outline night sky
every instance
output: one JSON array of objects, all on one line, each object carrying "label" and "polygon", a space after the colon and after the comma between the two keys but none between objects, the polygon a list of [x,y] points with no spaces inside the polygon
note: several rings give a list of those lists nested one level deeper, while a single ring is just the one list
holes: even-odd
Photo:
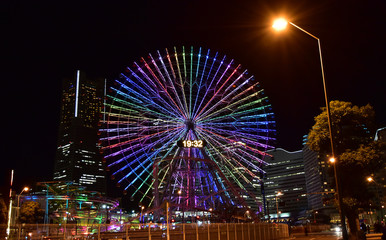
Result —
[{"label": "night sky", "polygon": [[62,79],[75,77],[75,71],[79,69],[91,77],[102,77],[112,81],[128,66],[141,57],[165,48],[182,47],[201,47],[224,54],[255,76],[270,99],[277,123],[277,146],[293,151],[302,149],[302,136],[308,133],[314,122],[313,118],[319,113],[324,101],[317,41],[304,33],[292,27],[281,33],[274,32],[271,27],[274,17],[283,16],[321,39],[322,49],[329,99],[349,101],[357,105],[371,104],[375,109],[379,126],[386,126],[386,75],[386,1],[380,0],[358,1],[354,0],[300,1],[243,1],[194,0],[162,1],[23,1],[13,0],[0,2],[1,30],[1,90],[1,113],[2,119],[0,185],[2,194],[8,192],[10,171],[15,168],[15,191],[21,190],[21,186],[28,185],[35,181],[47,181],[52,179],[58,127]]}]

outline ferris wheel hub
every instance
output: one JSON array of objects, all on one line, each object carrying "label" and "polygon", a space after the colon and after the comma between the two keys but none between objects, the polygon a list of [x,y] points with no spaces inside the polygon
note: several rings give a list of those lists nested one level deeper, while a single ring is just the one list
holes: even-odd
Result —
[{"label": "ferris wheel hub", "polygon": [[186,120],[185,125],[186,125],[186,129],[189,131],[190,130],[195,130],[195,121],[191,119],[187,119],[189,120]]}]

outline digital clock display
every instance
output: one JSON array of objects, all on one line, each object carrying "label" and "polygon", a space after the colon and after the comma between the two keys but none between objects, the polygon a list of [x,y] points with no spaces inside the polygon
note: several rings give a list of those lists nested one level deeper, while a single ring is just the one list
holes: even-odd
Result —
[{"label": "digital clock display", "polygon": [[201,148],[205,146],[206,144],[207,143],[203,140],[179,140],[177,143],[177,144],[179,147],[188,148]]}]

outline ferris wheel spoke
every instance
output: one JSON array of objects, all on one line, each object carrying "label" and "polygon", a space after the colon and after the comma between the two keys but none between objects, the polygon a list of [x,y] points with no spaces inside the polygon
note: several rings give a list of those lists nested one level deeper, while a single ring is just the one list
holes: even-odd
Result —
[{"label": "ferris wheel spoke", "polygon": [[[140,154],[141,153],[146,153],[137,158],[137,162],[141,158],[147,154],[147,151],[151,150],[153,147],[159,144],[164,142],[169,143],[175,141],[175,138],[179,136],[179,132],[175,132],[175,137],[172,137],[169,141],[170,135],[165,136],[155,141],[151,144],[145,146],[144,147],[142,142],[138,142],[137,144],[132,145],[129,147],[125,148],[120,151],[115,152],[109,155],[106,155],[106,157],[112,157],[123,153],[132,150],[132,153],[108,165],[110,167],[123,161],[131,158]],[[134,151],[133,150],[135,149],[138,148],[138,150]]]},{"label": "ferris wheel spoke", "polygon": [[125,145],[129,143],[135,142],[141,140],[148,139],[157,136],[157,135],[160,136],[163,134],[179,129],[183,128],[181,127],[176,127],[176,128],[164,130],[165,131],[156,132],[151,134],[147,134],[139,137],[115,144],[110,145],[110,148],[114,148],[120,146]]},{"label": "ferris wheel spoke", "polygon": [[[150,98],[144,95],[148,94],[148,92],[144,92],[144,94],[139,93],[139,92],[134,90],[134,89],[126,87],[127,88],[124,87],[128,92],[134,95],[135,95],[135,97],[114,88],[110,88],[119,94],[126,99],[120,101],[125,105],[129,105],[131,109],[132,108],[137,108],[137,107],[141,109],[144,106],[149,109],[153,109],[155,108],[159,111],[157,112],[162,112],[169,115],[171,114],[176,115],[180,114],[172,107],[166,102],[161,99],[162,98],[157,98],[157,100],[161,100],[162,105],[158,103],[151,98]],[[128,99],[133,101],[135,103],[132,103],[127,101]],[[137,99],[139,98],[143,99],[141,100]],[[119,83],[121,82],[117,81],[115,81]]]},{"label": "ferris wheel spoke", "polygon": [[[137,193],[138,192],[145,186],[147,185],[148,187],[145,192],[144,192],[142,197],[140,201],[141,202],[143,202],[143,200],[148,194],[149,190],[151,190],[153,185],[154,181],[150,182],[152,183],[150,184],[147,183],[152,176],[152,174],[148,174],[148,175],[144,180],[137,188],[134,192],[132,196],[134,197]],[[125,190],[126,190],[130,187],[126,187]]]},{"label": "ferris wheel spoke", "polygon": [[[196,119],[198,114],[197,112],[201,109],[201,105],[204,104],[206,97],[209,92],[209,90],[213,84],[214,78],[210,79],[210,77],[212,73],[213,68],[216,62],[216,59],[218,55],[218,53],[217,51],[213,59],[210,60],[212,60],[210,66],[208,73],[206,75],[206,81],[209,81],[209,83],[206,83],[205,86],[207,90],[207,92],[206,90],[203,97],[202,97],[198,107],[197,106],[197,110],[192,117],[195,121]],[[208,57],[210,56],[208,55],[206,56],[207,60],[211,58]],[[208,49],[208,53],[209,55],[209,51]],[[209,84],[208,86],[206,85]]]},{"label": "ferris wheel spoke", "polygon": [[192,114],[192,98],[193,82],[191,81],[193,81],[192,77],[193,79],[192,73],[193,75],[193,47],[191,47],[190,60],[190,76],[189,91],[190,89],[189,96],[189,119],[191,118]]},{"label": "ferris wheel spoke", "polygon": [[[181,97],[183,101],[184,107],[184,109],[188,110],[186,99],[184,88],[183,77],[181,74],[180,64],[179,63],[177,51],[175,46],[174,48],[174,57],[177,64],[178,76],[176,79],[179,79],[179,85],[180,83],[182,97]],[[185,119],[189,118],[188,117],[188,115],[184,115]]]},{"label": "ferris wheel spoke", "polygon": [[[201,54],[202,49],[200,46],[199,51],[197,56],[198,56],[196,71],[195,77],[197,80],[198,76],[200,64]],[[193,50],[192,53],[193,55]]]},{"label": "ferris wheel spoke", "polygon": [[[243,168],[245,172],[247,172],[249,175],[250,176],[254,178],[259,178],[258,176],[248,169],[252,168],[260,172],[266,173],[262,169],[258,167],[251,161],[245,158],[245,156],[251,157],[252,155],[242,149],[238,148],[234,150],[237,152],[234,155],[238,157],[241,161],[236,161],[240,164],[238,165]],[[249,182],[249,180],[245,180],[248,182]],[[240,152],[242,154],[239,154]],[[238,151],[239,153],[237,153]],[[254,157],[253,159],[255,159]]]},{"label": "ferris wheel spoke", "polygon": [[[261,140],[266,141],[271,140],[275,140],[275,139],[271,137],[267,137],[263,135],[256,136],[256,133],[260,133],[259,134],[263,133],[267,134],[268,133],[266,129],[260,128],[243,128],[239,126],[237,122],[233,123],[225,124],[219,124],[217,125],[211,124],[211,126],[205,126],[205,128],[212,131],[213,132],[220,133],[226,135],[236,136],[237,135],[239,139],[246,139],[249,137],[253,139]],[[261,143],[257,142],[249,141],[249,143],[253,143],[253,145],[257,145],[257,146],[270,148],[270,146],[268,145],[262,145]],[[232,128],[232,130],[228,129],[226,128]],[[203,128],[201,125],[198,127]],[[261,124],[264,126],[267,124]],[[242,133],[243,134],[238,134],[238,133]]]},{"label": "ferris wheel spoke", "polygon": [[[224,56],[219,65],[216,69],[213,77],[212,77],[210,82],[208,86],[207,85],[207,90],[204,95],[204,96],[197,109],[197,112],[199,109],[199,112],[194,114],[194,118],[192,119],[196,120],[197,118],[206,108],[211,102],[214,97],[214,95],[208,102],[206,96],[212,91],[215,91],[215,87],[216,87],[218,83],[221,79],[216,83],[215,84],[215,80],[223,64],[224,64],[225,56]],[[216,61],[216,58],[218,54],[217,52],[216,55],[213,60],[210,72],[211,72],[214,65]],[[202,104],[204,104],[204,101],[206,101],[206,104],[201,109]],[[210,75],[211,74],[208,74],[207,79],[208,80]]]},{"label": "ferris wheel spoke", "polygon": [[[200,111],[196,116],[195,119],[196,120],[198,116],[205,111],[208,106],[213,100],[217,96],[225,85],[237,71],[237,70],[240,66],[239,64],[233,71],[229,77],[224,81],[220,87],[207,102],[206,104]],[[228,70],[230,66],[230,63],[226,69]],[[225,75],[222,75],[220,79],[221,81],[221,78]],[[204,114],[205,116],[205,113]]]},{"label": "ferris wheel spoke", "polygon": [[[239,179],[235,176],[234,172],[243,177],[245,177],[243,175],[236,166],[231,163],[230,159],[223,154],[224,151],[221,151],[217,148],[216,148],[213,143],[212,149],[215,151],[216,155],[221,157],[220,160],[216,160],[213,155],[214,154],[210,154],[210,156],[214,162],[218,163],[217,164],[222,161],[223,161],[228,164],[227,165],[222,164],[221,166],[226,169],[226,171],[232,178],[238,182],[240,182],[236,179]],[[211,140],[215,143],[216,143],[217,146],[223,146],[223,143],[220,142],[214,139]],[[244,166],[243,165],[233,159],[234,162],[240,166]],[[225,150],[225,152],[232,151],[233,149],[226,150],[228,149],[226,148],[221,150]],[[227,166],[228,165],[231,167],[229,169]]]},{"label": "ferris wheel spoke", "polygon": [[[193,113],[196,113],[197,110],[196,109],[198,100],[201,94],[201,89],[203,88],[203,84],[202,83],[204,75],[204,71],[202,71],[200,81],[198,85],[195,101],[193,109]],[[209,56],[210,51],[209,48],[205,57],[205,62],[203,68],[204,69],[206,69],[207,64]],[[199,58],[201,57],[201,47],[200,49]],[[197,73],[199,69],[199,65],[197,65]],[[196,74],[196,79],[198,76],[198,74]],[[191,117],[193,118],[196,116],[194,115]]]},{"label": "ferris wheel spoke", "polygon": [[[155,81],[153,82],[152,80],[140,67],[139,70],[145,77],[147,79],[153,83],[155,85],[156,85],[154,82],[157,82],[159,86],[160,86],[167,97],[171,102],[179,111],[180,115],[186,118],[186,114],[184,112],[178,105],[171,96],[165,87],[154,73],[150,67],[145,60],[145,59],[142,58],[143,63],[144,62],[146,69],[148,69],[154,78]],[[157,95],[161,95],[159,94],[157,93]],[[159,99],[163,99],[162,97]]]},{"label": "ferris wheel spoke", "polygon": [[[165,109],[161,108],[160,107],[160,111],[157,111],[153,110],[153,107],[158,105],[154,104],[144,105],[135,104],[130,102],[115,98],[114,100],[123,104],[123,105],[127,106],[126,108],[115,106],[113,106],[109,107],[113,110],[116,110],[123,111],[128,114],[119,113],[121,114],[117,116],[123,116],[127,117],[134,116],[136,117],[141,116],[142,112],[145,112],[149,114],[154,114],[154,115],[159,117],[160,118],[167,118],[172,119],[172,117],[176,115],[172,113],[174,112],[173,111],[169,111]],[[165,113],[162,113],[162,110],[165,110]]]},{"label": "ferris wheel spoke", "polygon": [[[138,98],[138,96],[140,97],[149,104],[159,107],[160,111],[163,111],[167,113],[174,113],[173,115],[179,116],[180,114],[178,111],[162,98],[161,97],[157,97],[157,101],[161,102],[159,103],[158,103],[152,99],[155,99],[147,96],[160,96],[157,92],[150,88],[150,86],[143,82],[142,78],[135,74],[134,76],[135,76],[138,81],[144,85],[144,88],[141,87],[136,83],[129,78],[123,75],[130,84],[134,86],[137,90],[130,88],[135,93]],[[122,84],[120,84],[124,86],[126,85]],[[115,81],[118,82],[119,84],[119,81]]]},{"label": "ferris wheel spoke", "polygon": [[[164,84],[160,83],[162,82],[160,80],[159,83],[166,87],[164,87],[165,91],[167,91],[168,84],[168,83],[165,79],[158,66],[154,60],[151,54],[149,54],[150,57],[154,67],[155,67],[161,79],[163,80]],[[186,117],[187,116],[189,115],[188,109],[184,108],[181,102],[179,97],[177,97],[178,95],[176,91],[172,88],[174,95],[175,98],[177,99],[178,105],[183,111]],[[167,92],[167,93],[171,100],[172,99],[173,99],[169,93]],[[154,74],[153,71],[152,74]],[[156,77],[155,74],[154,77]]]},{"label": "ferris wheel spoke", "polygon": [[[144,173],[149,171],[150,166],[154,165],[153,164],[152,159],[157,155],[164,149],[162,148],[154,152],[150,155],[148,157],[146,153],[142,155],[142,156],[146,154],[147,158],[143,161],[140,162],[141,157],[136,159],[140,159],[136,161],[139,165],[126,175],[118,181],[119,183],[123,181],[125,179],[136,173],[136,170],[140,169],[138,168],[143,168],[143,171],[138,175],[137,175],[138,177],[133,180],[134,181],[130,184],[129,185],[133,184],[135,181],[139,179],[139,175],[140,176]],[[170,142],[174,140],[176,140],[172,138],[172,139],[168,141]],[[163,139],[160,139],[159,142],[162,142]],[[146,168],[145,165],[145,164],[147,164]]]},{"label": "ferris wheel spoke", "polygon": [[[160,94],[147,84],[146,84],[144,80],[129,68],[127,68],[131,73],[137,80],[140,84],[141,83],[144,87],[139,86],[135,81],[133,81],[128,77],[123,74],[122,75],[130,84],[130,85],[135,87],[138,91],[132,90],[134,91],[139,94],[139,95],[144,97],[143,99],[149,100],[148,101],[148,102],[156,104],[155,103],[152,99],[153,98],[148,98],[147,96],[160,96],[158,95]],[[159,101],[178,116],[181,114],[178,111],[162,98],[158,97],[157,100]],[[151,81],[152,84],[154,87],[155,83]],[[142,73],[147,77],[148,77],[144,72]],[[121,86],[125,86],[125,84],[121,84]],[[144,94],[142,94],[138,93],[140,92]],[[149,77],[147,80],[149,80],[150,81]],[[136,66],[138,67],[137,63]],[[120,81],[115,81],[118,82]]]},{"label": "ferris wheel spoke", "polygon": [[[238,141],[231,139],[216,133],[208,130],[206,129],[200,128],[200,130],[201,130],[214,135],[215,136],[219,137],[219,138],[224,140],[226,143],[230,144],[234,143],[233,144],[238,142]],[[265,155],[266,153],[261,151],[261,150],[246,145],[245,147],[254,152],[262,155]]]},{"label": "ferris wheel spoke", "polygon": [[[238,115],[242,114],[246,114],[250,112],[264,110],[267,106],[267,108],[271,106],[270,105],[266,106],[261,106],[256,108],[255,107],[260,105],[260,103],[265,99],[259,99],[253,102],[246,102],[252,98],[256,97],[259,93],[260,92],[256,92],[249,95],[248,96],[233,102],[227,105],[227,107],[216,111],[216,112],[212,113],[211,116],[221,115],[216,119],[220,119],[223,117],[230,116],[235,119]],[[243,91],[243,92],[236,95],[236,96],[232,97],[232,101],[237,99],[242,95],[243,95],[248,91]],[[227,115],[221,116],[222,111],[228,111],[231,112]],[[205,117],[197,119],[197,121],[204,121],[204,119],[209,117],[210,116],[205,116]],[[247,110],[241,111],[241,110],[245,108]]]},{"label": "ferris wheel spoke", "polygon": [[[179,106],[183,109],[183,104],[182,104],[180,96],[179,96],[171,78],[170,75],[169,71],[168,71],[159,51],[157,51],[159,58],[160,61],[162,65],[166,76],[169,81],[168,82],[168,87],[170,87],[173,91],[175,97],[177,101]],[[174,78],[175,80],[176,76],[174,72],[174,69],[171,62],[169,55],[167,57],[169,62],[171,71]],[[163,76],[163,75],[159,70],[160,75]],[[167,48],[166,50],[167,54],[168,54]],[[166,82],[165,78],[164,81]],[[155,62],[154,64],[156,65]],[[186,114],[186,111],[185,112]]]},{"label": "ferris wheel spoke", "polygon": [[[238,151],[244,156],[249,158],[251,162],[249,165],[247,162],[248,166],[249,166],[258,171],[262,173],[266,173],[263,169],[259,167],[255,164],[252,162],[256,162],[260,164],[261,165],[267,165],[269,164],[262,159],[256,156],[249,152],[244,150],[245,149],[238,148],[237,151]],[[248,161],[248,159],[245,159],[245,161]],[[249,167],[248,168],[249,170]]]},{"label": "ferris wheel spoke", "polygon": [[[222,97],[221,101],[219,101],[216,103],[208,110],[200,116],[197,120],[198,121],[203,121],[213,116],[219,115],[222,116],[222,113],[228,111],[232,111],[231,109],[232,105],[229,105],[225,108],[218,108],[221,104],[225,103],[230,98],[229,102],[234,101],[234,99],[237,99],[237,92],[238,92],[243,88],[245,84],[247,84],[249,79],[240,84],[230,92]],[[236,81],[231,84],[231,86],[235,86],[236,83],[238,79],[240,79],[243,75],[242,73],[236,80]],[[258,83],[254,84],[257,85]]]}]

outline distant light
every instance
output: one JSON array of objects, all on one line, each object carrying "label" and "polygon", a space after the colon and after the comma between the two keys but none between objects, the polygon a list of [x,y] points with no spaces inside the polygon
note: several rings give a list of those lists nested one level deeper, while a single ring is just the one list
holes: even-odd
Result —
[{"label": "distant light", "polygon": [[285,29],[288,23],[284,18],[280,18],[276,20],[275,20],[272,26],[274,29],[278,31],[283,30]]},{"label": "distant light", "polygon": [[332,163],[335,163],[336,159],[333,157],[332,157],[328,160]]},{"label": "distant light", "polygon": [[373,180],[373,178],[372,177],[368,177],[367,180],[368,182],[372,182]]}]

